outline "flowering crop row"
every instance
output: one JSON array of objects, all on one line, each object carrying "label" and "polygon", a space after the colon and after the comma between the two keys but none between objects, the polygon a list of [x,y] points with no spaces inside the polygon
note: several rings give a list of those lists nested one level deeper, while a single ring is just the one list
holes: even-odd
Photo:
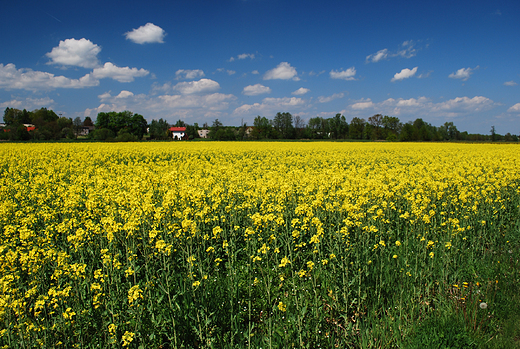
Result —
[{"label": "flowering crop row", "polygon": [[507,250],[518,250],[518,232],[513,236],[510,228],[519,221],[520,159],[515,145],[307,143],[157,143],[145,144],[0,144],[0,344],[6,347],[209,347],[279,347],[356,346],[374,333],[369,324],[387,317],[397,324],[398,338],[406,337],[412,324],[433,310],[441,295],[468,287],[479,288],[479,303],[486,301],[490,311],[501,274],[487,263],[497,263],[493,256]]}]

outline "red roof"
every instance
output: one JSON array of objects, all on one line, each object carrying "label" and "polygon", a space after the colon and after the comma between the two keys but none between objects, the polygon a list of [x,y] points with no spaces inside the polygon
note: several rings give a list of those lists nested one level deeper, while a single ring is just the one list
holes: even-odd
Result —
[{"label": "red roof", "polygon": [[27,131],[32,131],[36,129],[36,127],[34,126],[30,127],[26,127]]},{"label": "red roof", "polygon": [[186,131],[186,127],[172,127],[168,130],[170,131],[175,132],[182,132]]}]

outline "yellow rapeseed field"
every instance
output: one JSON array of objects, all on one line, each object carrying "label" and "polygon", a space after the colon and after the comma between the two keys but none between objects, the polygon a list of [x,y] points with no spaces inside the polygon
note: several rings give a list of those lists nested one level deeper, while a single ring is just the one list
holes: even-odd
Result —
[{"label": "yellow rapeseed field", "polygon": [[100,347],[170,348],[193,347],[345,347],[357,345],[374,331],[363,332],[369,322],[392,319],[405,339],[413,324],[433,312],[440,297],[465,299],[466,290],[479,290],[478,303],[484,302],[492,312],[497,286],[503,279],[495,255],[512,248],[509,228],[519,217],[520,179],[520,148],[514,145],[364,143],[266,143],[171,142],[114,144],[0,144],[0,345],[7,347]]}]

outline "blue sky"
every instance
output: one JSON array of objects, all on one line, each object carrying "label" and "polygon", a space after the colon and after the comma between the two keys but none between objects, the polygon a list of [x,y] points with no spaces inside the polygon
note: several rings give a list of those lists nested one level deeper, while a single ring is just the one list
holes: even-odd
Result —
[{"label": "blue sky", "polygon": [[420,1],[210,0],[128,2],[124,1],[22,1],[4,3],[0,25],[0,108],[12,107],[31,110],[45,106],[70,118],[90,116],[94,120],[98,112],[129,110],[141,114],[148,120],[163,118],[172,123],[180,119],[189,123],[210,124],[217,118],[226,125],[252,124],[255,116],[260,115],[272,119],[277,112],[289,112],[306,120],[315,116],[330,117],[341,112],[349,122],[354,117],[367,118],[377,113],[398,117],[403,122],[420,118],[436,126],[452,121],[460,131],[488,134],[493,124],[498,133],[520,134],[520,1]]}]

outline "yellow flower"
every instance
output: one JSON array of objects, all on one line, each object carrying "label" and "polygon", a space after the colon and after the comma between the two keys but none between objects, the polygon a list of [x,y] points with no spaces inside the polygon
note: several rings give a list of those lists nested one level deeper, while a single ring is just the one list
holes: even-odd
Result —
[{"label": "yellow flower", "polygon": [[288,264],[291,263],[289,259],[285,256],[286,257],[282,258],[281,263],[279,265],[280,268],[284,267]]},{"label": "yellow flower", "polygon": [[309,270],[312,270],[315,264],[313,263],[315,262],[309,261],[306,263]]},{"label": "yellow flower", "polygon": [[397,240],[395,243],[396,246],[401,246],[401,242]]},{"label": "yellow flower", "polygon": [[280,301],[278,305],[278,309],[283,312],[286,312],[287,307],[284,303]]},{"label": "yellow flower", "polygon": [[200,281],[195,281],[192,285],[193,287],[197,287],[201,284]]},{"label": "yellow flower", "polygon": [[122,346],[125,347],[129,345],[134,339],[135,333],[127,331],[126,330],[124,334],[122,337]]}]

